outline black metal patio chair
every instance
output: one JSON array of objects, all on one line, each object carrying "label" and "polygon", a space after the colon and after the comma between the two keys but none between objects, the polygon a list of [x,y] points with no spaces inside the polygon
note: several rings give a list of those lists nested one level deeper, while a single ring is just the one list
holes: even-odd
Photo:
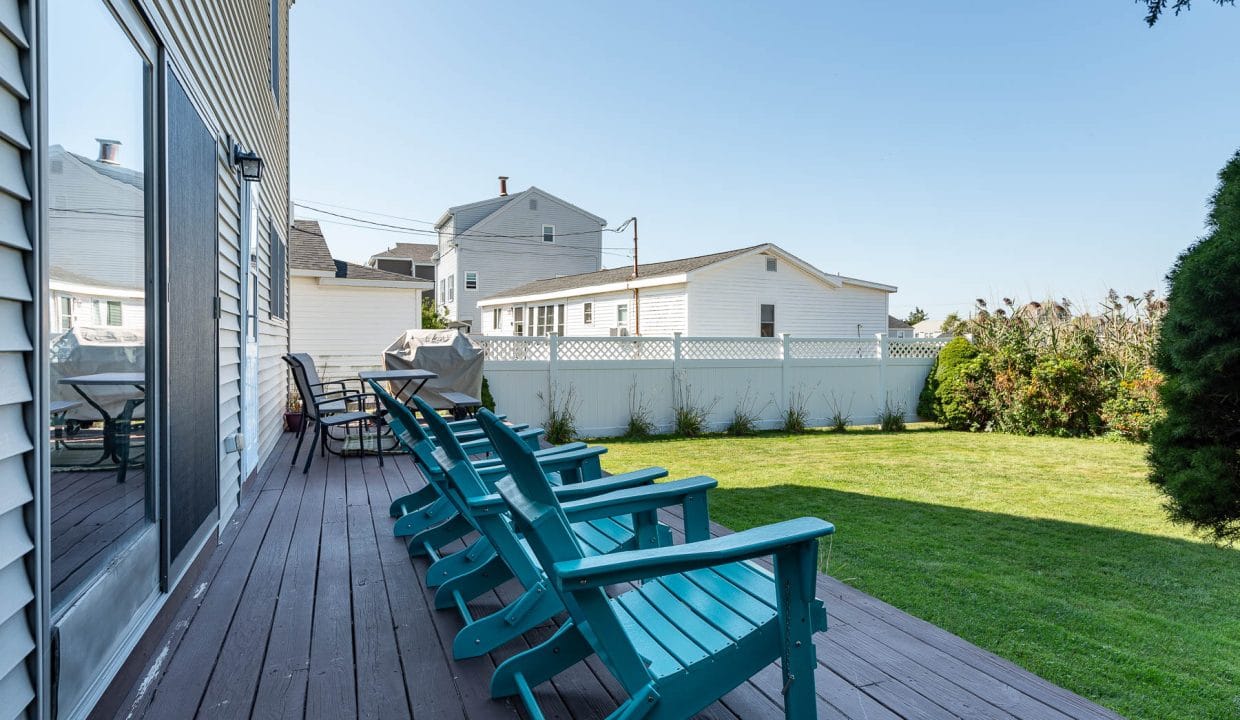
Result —
[{"label": "black metal patio chair", "polygon": [[[314,423],[315,430],[302,473],[308,473],[313,457],[315,446],[319,447],[321,456],[326,454],[328,434],[331,428],[344,428],[346,438],[349,426],[358,425],[359,449],[364,452],[364,432],[367,425],[374,427],[375,451],[383,465],[382,436],[382,416],[378,411],[372,412],[366,409],[367,404],[379,405],[373,395],[361,392],[350,392],[345,381],[320,382],[311,357],[304,353],[290,353],[282,357],[289,366],[302,401],[302,422],[298,434],[298,439],[291,465],[295,466],[309,423]],[[341,390],[326,390],[325,388],[339,385]],[[310,379],[314,372],[314,382]],[[358,409],[351,410],[350,405]]]}]

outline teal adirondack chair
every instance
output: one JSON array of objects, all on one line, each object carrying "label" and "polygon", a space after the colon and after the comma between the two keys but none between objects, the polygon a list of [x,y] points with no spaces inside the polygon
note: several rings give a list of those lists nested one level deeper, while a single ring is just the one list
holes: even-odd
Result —
[{"label": "teal adirondack chair", "polygon": [[[470,568],[439,583],[434,604],[440,609],[456,607],[465,623],[454,639],[453,650],[456,658],[473,657],[492,650],[564,611],[560,597],[549,589],[546,578],[532,553],[514,528],[502,498],[495,494],[494,481],[479,473],[442,418],[420,398],[414,398],[421,416],[441,443],[433,457],[449,478],[446,489],[463,516],[469,518],[483,538],[470,549],[477,553]],[[567,501],[576,500],[591,506],[568,531],[583,554],[590,556],[638,548],[653,548],[670,543],[670,530],[658,522],[657,508],[685,502],[685,498],[696,498],[696,505],[704,504],[706,491],[715,485],[714,480],[699,478],[651,485],[653,479],[667,475],[665,469],[654,469],[568,485],[554,486],[548,477],[548,492]],[[502,609],[483,618],[475,618],[466,602],[514,576],[524,589],[520,597]],[[547,479],[546,471],[531,449],[523,444],[531,461]],[[428,573],[453,560],[458,554],[433,564]]]},{"label": "teal adirondack chair", "polygon": [[[456,511],[435,485],[442,473],[436,466],[429,467],[421,461],[415,447],[420,443],[428,444],[427,457],[436,444],[407,407],[371,379],[370,384],[388,414],[389,426],[402,448],[411,455],[428,481],[428,486],[394,500],[390,507],[390,514],[397,519],[392,532],[398,537],[412,537],[455,517]],[[543,430],[527,428],[523,425],[512,426],[530,447],[535,449],[540,458],[555,456],[557,474],[569,482],[600,477],[601,471],[597,458],[606,448],[589,449],[584,443],[573,443],[543,450],[538,449]],[[459,423],[448,424],[469,455],[492,454],[490,442],[475,425],[473,431],[466,433],[459,432]],[[480,470],[502,473],[502,462],[496,457],[473,461]],[[420,539],[409,542],[411,552],[416,555],[427,551],[427,543]],[[433,547],[441,546],[457,537],[449,537]],[[447,528],[442,528],[438,534],[445,535]]]},{"label": "teal adirondack chair", "polygon": [[[404,510],[394,525],[394,536],[408,538],[407,543],[411,556],[428,555],[436,565],[427,580],[432,586],[454,574],[449,569],[459,562],[475,565],[479,560],[470,552],[461,552],[458,557],[439,566],[438,548],[463,537],[475,529],[453,504],[442,484],[448,481],[433,455],[435,444],[409,408],[372,381],[372,388],[387,412],[389,426],[402,448],[412,456],[429,485],[398,500]],[[607,450],[601,447],[590,448],[583,443],[571,443],[552,448],[535,450],[540,462],[563,483],[595,479],[602,475],[598,457]],[[507,473],[499,459],[470,460],[482,475],[496,479]],[[492,452],[489,439],[484,438],[461,442],[461,447],[469,455]],[[518,432],[527,445],[537,449],[541,430]],[[650,482],[663,475],[646,473],[628,476],[634,482]],[[455,432],[455,423],[448,423],[458,441],[462,436]]]},{"label": "teal adirondack chair", "polygon": [[[491,686],[493,697],[520,696],[534,717],[543,718],[530,689],[595,653],[630,696],[610,717],[682,720],[703,709],[778,658],[782,663],[785,716],[799,720],[816,717],[814,632],[826,629],[825,605],[814,597],[818,539],[833,532],[833,525],[814,517],[792,520],[712,539],[704,506],[691,519],[686,512],[686,544],[591,557],[572,532],[570,523],[581,516],[581,503],[561,501],[526,446],[492,414],[482,410],[479,421],[512,474],[498,483],[498,490],[545,572],[550,586],[561,598],[571,617],[550,639],[505,661],[495,671]],[[641,586],[611,598],[604,587],[627,582],[640,582]],[[749,560],[764,556],[774,556],[774,576]]]}]

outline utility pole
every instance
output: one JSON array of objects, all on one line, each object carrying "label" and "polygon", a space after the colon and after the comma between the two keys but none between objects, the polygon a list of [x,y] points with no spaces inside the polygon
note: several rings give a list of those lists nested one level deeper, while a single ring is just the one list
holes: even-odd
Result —
[{"label": "utility pole", "polygon": [[[633,236],[633,262],[631,276],[631,281],[637,279],[639,274],[638,249],[638,219],[634,216],[617,228],[615,232],[621,232],[631,224]],[[634,335],[640,335],[640,303],[639,290],[636,286],[632,288],[633,299]]]},{"label": "utility pole", "polygon": [[633,265],[632,278],[636,279],[638,275],[638,221],[636,217],[632,217],[633,237]]}]

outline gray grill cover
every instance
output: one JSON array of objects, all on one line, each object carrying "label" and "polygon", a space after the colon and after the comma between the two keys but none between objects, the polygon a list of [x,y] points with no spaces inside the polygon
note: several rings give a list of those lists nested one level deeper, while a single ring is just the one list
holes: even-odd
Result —
[{"label": "gray grill cover", "polygon": [[[50,400],[82,401],[81,396],[70,386],[58,383],[61,378],[108,372],[144,372],[146,349],[143,330],[115,327],[77,326],[51,341],[50,364]],[[127,399],[143,397],[143,393],[132,386],[84,386],[83,390],[113,417],[120,413]],[[84,421],[100,420],[99,413],[84,403],[66,414],[66,418]],[[134,412],[134,417],[143,417],[145,405],[141,405]]]},{"label": "gray grill cover", "polygon": [[[446,409],[452,406],[439,393],[453,390],[480,399],[484,359],[482,349],[467,336],[455,329],[427,330],[410,329],[406,331],[384,351],[384,368],[392,370],[417,368],[434,372],[439,376],[427,383],[418,395],[437,409]],[[415,382],[400,395],[406,402]],[[392,382],[392,390],[401,391],[400,382]]]}]

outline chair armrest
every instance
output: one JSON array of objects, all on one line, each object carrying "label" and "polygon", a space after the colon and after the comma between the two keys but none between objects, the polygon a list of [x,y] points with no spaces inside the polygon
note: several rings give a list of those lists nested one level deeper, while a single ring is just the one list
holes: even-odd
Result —
[{"label": "chair armrest", "polygon": [[[474,429],[479,427],[476,418],[466,418],[466,419],[451,421],[448,422],[449,427],[455,431],[462,430]],[[497,418],[501,421],[506,420],[507,416],[505,415],[497,415]]]},{"label": "chair armrest", "polygon": [[711,477],[697,476],[675,481],[627,488],[601,495],[592,496],[563,503],[562,508],[570,522],[579,522],[610,517],[655,511],[661,508],[677,505],[697,504],[704,507],[706,503],[706,493],[717,486],[717,481]]},{"label": "chair armrest", "polygon": [[[552,486],[552,491],[563,504],[576,499],[608,495],[624,489],[642,486],[651,486],[654,480],[667,476],[666,469],[656,467],[568,485]],[[497,492],[469,500],[470,507],[479,515],[495,514],[507,510],[507,505]],[[605,517],[626,513],[618,512],[601,515]],[[506,469],[495,474],[502,476],[507,474]]]},{"label": "chair armrest", "polygon": [[560,589],[571,591],[647,579],[766,556],[810,542],[835,532],[832,524],[818,518],[803,517],[703,541],[651,549],[618,552],[607,555],[557,562],[550,576]]},{"label": "chair armrest", "polygon": [[[347,402],[355,400],[364,406],[368,400],[378,405],[378,397],[372,394],[362,393],[353,393],[336,396],[330,398],[330,402],[337,402],[342,401]],[[315,397],[316,405],[322,404],[318,401],[326,397],[326,395],[319,395]],[[336,395],[334,392],[332,395]]]},{"label": "chair armrest", "polygon": [[[579,450],[588,447],[584,442],[572,442],[561,445],[541,449],[534,451],[535,458],[540,458],[559,453]],[[476,469],[486,469],[503,465],[503,460],[498,457],[489,457],[473,461],[473,463]]]},{"label": "chair armrest", "polygon": [[667,476],[669,471],[660,467],[652,467],[572,484],[552,487],[553,493],[561,503],[568,503],[635,487],[646,487]]},{"label": "chair armrest", "polygon": [[[460,440],[463,451],[468,455],[487,454],[494,452],[493,448],[489,439],[484,436],[477,439],[469,440]],[[535,439],[543,434],[544,431],[540,428],[535,428],[517,431],[518,436],[529,442],[531,437]]]}]

